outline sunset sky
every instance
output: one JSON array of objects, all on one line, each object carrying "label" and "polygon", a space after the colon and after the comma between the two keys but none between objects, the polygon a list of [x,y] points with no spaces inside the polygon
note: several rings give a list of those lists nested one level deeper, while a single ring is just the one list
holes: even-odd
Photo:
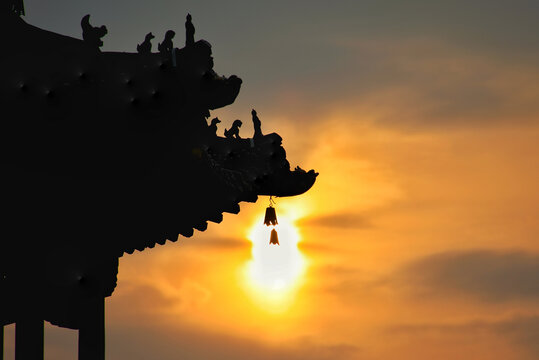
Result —
[{"label": "sunset sky", "polygon": [[[262,122],[262,131],[280,133],[291,165],[321,173],[311,191],[293,198],[276,198],[280,247],[268,247],[268,231],[261,225],[268,197],[260,197],[256,204],[242,203],[239,215],[225,214],[222,224],[210,223],[207,232],[120,258],[118,286],[106,303],[107,360],[177,359],[310,359],[412,360],[435,359],[539,359],[539,2],[514,0],[305,1],[53,0],[25,0],[27,23],[81,39],[80,19],[89,12],[92,25],[107,25],[103,51],[134,51],[147,32],[154,32],[154,51],[168,29],[176,30],[175,46],[183,46],[185,14],[192,13],[196,38],[211,42],[217,74],[240,76],[244,82],[235,104],[211,113],[221,119],[219,134],[237,118],[244,120],[241,135],[248,138],[252,133],[250,110],[255,107]],[[45,325],[45,359],[69,360],[77,357],[77,332]],[[14,324],[6,329],[6,359],[13,359]]]}]

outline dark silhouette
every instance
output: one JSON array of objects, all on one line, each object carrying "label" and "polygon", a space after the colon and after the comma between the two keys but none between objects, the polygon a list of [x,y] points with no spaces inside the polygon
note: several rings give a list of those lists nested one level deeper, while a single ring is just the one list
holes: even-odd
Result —
[{"label": "dark silhouette", "polygon": [[190,14],[188,13],[186,17],[185,27],[186,31],[186,39],[185,46],[188,47],[192,47],[195,43],[194,39],[195,29],[194,25],[192,23],[192,18]]},{"label": "dark silhouette", "polygon": [[23,0],[5,0],[1,3],[3,3],[0,8],[3,12],[5,12],[9,14],[14,14],[18,16],[25,15],[24,6]]},{"label": "dark silhouette", "polygon": [[269,244],[272,245],[272,244],[279,245],[280,245],[278,239],[278,235],[276,230],[274,229],[272,229],[270,236],[270,240]]},{"label": "dark silhouette", "polygon": [[19,16],[23,15],[24,17],[25,13],[23,0],[15,0],[14,2],[13,9],[16,15],[17,14]]},{"label": "dark silhouette", "polygon": [[240,135],[239,134],[239,129],[242,125],[242,124],[241,120],[238,119],[234,121],[231,128],[227,130],[228,129],[225,129],[224,134],[226,138],[231,139],[235,138],[237,139],[241,139]]},{"label": "dark silhouette", "polygon": [[54,325],[78,330],[79,360],[103,360],[105,352],[105,299],[113,294],[117,280],[119,257],[153,247],[206,230],[208,222],[221,223],[224,213],[238,214],[241,201],[254,202],[262,195],[295,196],[311,189],[318,174],[312,170],[291,169],[279,134],[273,133],[262,136],[253,149],[248,139],[217,137],[209,131],[206,119],[210,111],[232,104],[240,92],[242,81],[238,76],[223,77],[212,71],[211,45],[200,39],[190,50],[176,49],[180,67],[163,66],[162,55],[95,51],[100,45],[87,37],[81,40],[43,30],[28,24],[20,17],[0,12],[0,31],[5,35],[0,65],[0,106],[3,121],[0,133],[0,153],[2,169],[0,247],[0,326],[16,323],[16,360],[43,359],[43,325],[45,320]]},{"label": "dark silhouette", "polygon": [[163,42],[158,44],[158,49],[161,54],[168,57],[172,52],[173,48],[173,44],[172,40],[175,36],[175,32],[171,30],[168,30],[165,35]]},{"label": "dark silhouette", "polygon": [[268,226],[272,225],[274,226],[278,224],[275,208],[270,205],[266,210],[264,222],[264,224]]},{"label": "dark silhouette", "polygon": [[151,40],[156,37],[150,32],[151,33],[146,34],[145,39],[143,43],[137,45],[137,52],[140,54],[150,54],[152,46],[151,41]]},{"label": "dark silhouette", "polygon": [[260,139],[263,135],[261,129],[261,122],[257,115],[257,113],[254,108],[251,112],[252,116],[252,120],[253,122],[254,132],[253,139]]},{"label": "dark silhouette", "polygon": [[108,32],[106,26],[102,25],[101,27],[93,27],[89,22],[90,15],[88,14],[81,19],[82,35],[83,39],[87,44],[93,48],[98,49],[103,45],[103,41],[101,40]]},{"label": "dark silhouette", "polygon": [[216,117],[211,120],[211,123],[208,128],[210,133],[213,135],[217,135],[217,124],[221,122],[217,117]]},{"label": "dark silhouette", "polygon": [[[275,208],[274,209],[273,205],[275,202],[272,197],[271,195],[269,201],[269,205],[266,209],[264,221],[265,226],[273,226],[278,225]],[[276,229],[272,229],[270,237],[270,240],[269,245],[274,244],[279,245],[278,239],[278,235]]]}]

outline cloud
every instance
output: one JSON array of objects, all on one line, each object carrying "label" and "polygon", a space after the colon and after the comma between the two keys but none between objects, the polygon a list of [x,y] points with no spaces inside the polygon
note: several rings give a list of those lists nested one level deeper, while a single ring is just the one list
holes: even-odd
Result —
[{"label": "cloud", "polygon": [[304,218],[298,221],[298,225],[303,226],[315,226],[332,228],[351,229],[357,229],[368,228],[373,227],[371,223],[365,216],[358,214],[349,212],[349,213],[344,212],[342,213],[336,213],[310,217]]},{"label": "cloud", "polygon": [[539,300],[539,255],[520,251],[502,252],[497,252],[485,250],[462,252],[447,252],[431,255],[408,265],[394,276],[413,289],[427,295],[439,296],[463,295],[472,296],[486,302],[501,302],[517,300]]},{"label": "cloud", "polygon": [[539,316],[531,316],[527,317],[520,317],[507,321],[499,322],[493,326],[494,330],[503,336],[511,338],[515,343],[522,346],[530,351],[534,358],[539,358]]},{"label": "cloud", "polygon": [[121,298],[130,299],[124,303],[121,309],[123,311],[137,311],[141,308],[146,309],[164,309],[173,306],[177,300],[172,297],[165,295],[157,286],[152,284],[136,283],[124,281],[120,294],[118,294],[118,298],[123,297]]},{"label": "cloud", "polygon": [[387,333],[391,335],[397,335],[401,334],[407,337],[422,335],[437,335],[446,338],[450,336],[459,336],[463,335],[468,338],[472,338],[478,335],[487,333],[491,336],[496,336],[502,339],[510,341],[520,349],[524,349],[534,359],[539,357],[539,342],[537,341],[539,334],[539,315],[522,315],[500,320],[488,320],[478,319],[470,321],[455,323],[440,323],[404,324],[393,326],[387,329]]},{"label": "cloud", "polygon": [[360,351],[358,347],[349,344],[339,343],[320,344],[309,338],[281,342],[277,345],[271,345],[263,342],[264,334],[260,334],[260,341],[206,331],[183,325],[168,327],[154,328],[147,325],[124,327],[118,324],[109,325],[108,335],[113,345],[108,347],[108,354],[110,358],[120,359],[141,360],[156,358],[161,360],[184,359],[220,359],[295,360],[310,359],[314,360],[347,359],[355,358]]},{"label": "cloud", "polygon": [[329,119],[336,118],[346,121],[338,126],[347,126],[352,122],[374,122],[382,127],[404,131],[426,131],[455,130],[507,124],[524,126],[535,123],[539,112],[537,83],[539,79],[539,69],[536,64],[515,62],[509,66],[504,54],[493,54],[478,48],[467,48],[460,44],[425,35],[420,37],[416,36],[363,39],[339,39],[340,45],[331,50],[342,63],[336,68],[329,66],[321,71],[319,75],[306,79],[291,79],[291,83],[283,83],[281,87],[270,88],[275,92],[273,109],[266,109],[265,113],[269,113],[269,118],[276,119],[288,115],[284,122],[294,122],[301,133],[314,127],[313,123],[321,123],[322,134],[329,125],[324,123]]},{"label": "cloud", "polygon": [[114,298],[109,301],[107,306],[115,318],[122,319],[128,324],[135,313],[138,319],[167,315],[174,313],[188,313],[206,305],[212,297],[212,291],[198,282],[188,278],[184,278],[176,284],[160,279],[152,283],[142,281],[136,282],[130,281],[124,281],[121,288],[115,293]]}]

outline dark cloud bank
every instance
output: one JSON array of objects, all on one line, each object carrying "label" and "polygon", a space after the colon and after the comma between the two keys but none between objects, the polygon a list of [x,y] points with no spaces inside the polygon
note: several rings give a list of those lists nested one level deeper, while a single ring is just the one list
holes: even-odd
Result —
[{"label": "dark cloud bank", "polygon": [[[354,346],[346,344],[334,344],[322,345],[309,339],[305,339],[290,343],[284,342],[276,346],[270,346],[251,340],[227,335],[201,331],[190,327],[171,329],[159,329],[145,326],[137,327],[130,326],[125,328],[113,327],[108,331],[111,341],[109,348],[111,358],[118,359],[144,360],[149,359],[249,359],[271,360],[275,359],[290,360],[313,359],[313,360],[348,359],[356,356],[359,350]],[[264,338],[265,334],[261,332],[260,339]]]},{"label": "dark cloud bank", "polygon": [[539,300],[539,255],[520,251],[498,252],[484,250],[463,252],[445,252],[429,256],[419,260],[405,267],[398,276],[410,286],[426,294],[447,296],[456,295],[469,295],[488,302],[500,302],[518,300]]},{"label": "dark cloud bank", "polygon": [[[476,251],[445,252],[428,256],[408,265],[395,275],[399,284],[411,290],[416,296],[420,293],[423,299],[438,296],[448,299],[465,296],[474,298],[485,304],[502,304],[510,302],[525,302],[532,305],[531,313],[516,315],[494,320],[480,319],[455,323],[446,323],[438,322],[434,319],[430,323],[417,324],[417,323],[394,326],[389,329],[389,333],[406,335],[461,336],[473,337],[486,334],[510,341],[534,359],[539,358],[539,311],[532,311],[539,298],[539,255],[522,251],[506,251],[474,250]],[[504,314],[491,314],[500,316]]]},{"label": "dark cloud bank", "polygon": [[533,315],[531,316],[519,316],[499,321],[490,321],[478,320],[453,324],[441,323],[411,324],[403,324],[389,328],[387,332],[391,336],[401,334],[407,336],[413,335],[454,336],[465,336],[471,338],[484,334],[500,337],[505,340],[509,340],[515,345],[523,350],[533,359],[539,358],[539,323],[539,315]]},{"label": "dark cloud bank", "polygon": [[302,226],[314,226],[331,228],[350,229],[357,229],[368,228],[372,227],[371,221],[363,215],[354,213],[333,213],[318,216],[301,219],[298,224]]}]

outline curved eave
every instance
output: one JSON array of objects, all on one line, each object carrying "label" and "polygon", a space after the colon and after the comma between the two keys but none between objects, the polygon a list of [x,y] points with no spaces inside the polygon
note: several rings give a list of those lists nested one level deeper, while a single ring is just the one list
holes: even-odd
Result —
[{"label": "curved eave", "polygon": [[276,174],[263,183],[259,188],[258,195],[274,196],[279,197],[288,197],[300,195],[308,191],[314,184],[318,175],[318,173],[313,170],[306,172],[302,170],[296,170],[294,171],[289,171],[286,173],[282,173]]}]

